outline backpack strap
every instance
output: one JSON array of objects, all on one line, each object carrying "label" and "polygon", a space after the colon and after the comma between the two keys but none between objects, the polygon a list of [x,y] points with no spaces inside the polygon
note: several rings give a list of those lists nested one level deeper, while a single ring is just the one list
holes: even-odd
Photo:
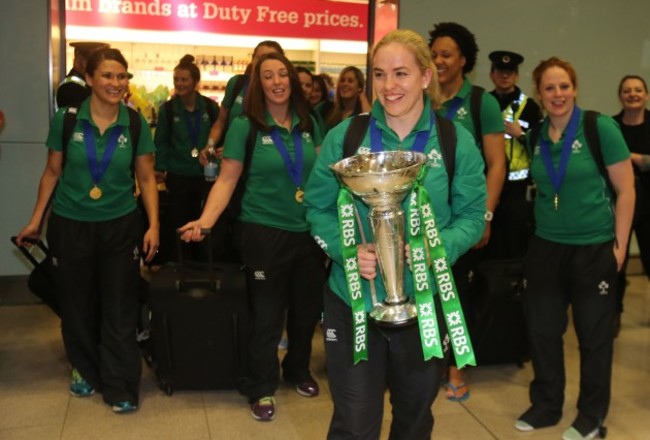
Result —
[{"label": "backpack strap", "polygon": [[134,168],[137,155],[139,142],[142,129],[142,124],[140,116],[140,113],[132,108],[127,106],[127,110],[129,118],[129,131],[132,147],[132,151],[131,170],[132,176],[135,176],[135,172]]},{"label": "backpack strap", "polygon": [[593,157],[599,171],[605,181],[614,202],[616,201],[617,194],[613,185],[609,177],[602,152],[599,134],[597,124],[597,120],[600,113],[596,111],[586,110],[584,113],[585,135],[589,149]]},{"label": "backpack strap", "polygon": [[248,80],[249,76],[245,74],[241,74],[237,78],[234,86],[232,95],[230,95],[230,98],[227,102],[226,100],[222,101],[222,105],[230,109],[234,103],[235,100],[244,88]]},{"label": "backpack strap", "polygon": [[171,134],[173,126],[173,100],[171,99],[167,101],[163,104],[163,105],[165,112],[166,120],[168,129],[168,133],[170,133]]},{"label": "backpack strap", "polygon": [[435,113],[436,123],[436,127],[442,155],[448,178],[448,202],[451,206],[452,197],[451,193],[452,189],[453,180],[455,172],[456,157],[457,137],[456,129],[453,122]]},{"label": "backpack strap", "polygon": [[470,98],[470,111],[475,132],[476,142],[480,149],[483,153],[483,140],[482,136],[481,113],[481,108],[483,95],[485,90],[481,87],[476,85],[472,85],[471,93]]},{"label": "backpack strap", "polygon": [[72,106],[67,108],[63,118],[62,143],[62,163],[61,167],[62,171],[65,165],[67,156],[67,149],[73,132],[76,125],[78,108]]},{"label": "backpack strap", "polygon": [[[64,169],[67,157],[67,148],[73,132],[76,125],[78,108],[77,107],[69,106],[65,112],[63,117],[62,144],[61,151],[62,155],[61,172]],[[59,181],[57,180],[44,209],[38,228],[38,235],[42,231],[49,212],[52,206],[59,183]]]},{"label": "backpack strap", "polygon": [[350,157],[355,154],[361,143],[368,128],[370,121],[370,113],[364,113],[353,117],[345,133],[343,143],[343,158]]},{"label": "backpack strap", "polygon": [[217,120],[219,112],[219,107],[217,103],[213,100],[207,96],[201,95],[204,100],[206,108],[206,110],[208,114],[211,126]]}]

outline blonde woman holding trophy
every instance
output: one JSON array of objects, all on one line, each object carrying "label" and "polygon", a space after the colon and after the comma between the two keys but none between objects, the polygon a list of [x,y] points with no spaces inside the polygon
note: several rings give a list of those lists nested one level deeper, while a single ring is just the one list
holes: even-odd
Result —
[{"label": "blonde woman holding trophy", "polygon": [[[323,324],[329,381],[334,407],[328,438],[378,439],[381,431],[385,390],[389,389],[392,408],[391,439],[429,439],[433,428],[431,407],[439,389],[442,373],[452,350],[460,366],[475,364],[471,346],[451,275],[452,263],[479,240],[483,231],[486,193],[482,159],[470,133],[458,125],[435,116],[434,109],[439,106],[438,83],[427,45],[422,37],[410,30],[397,30],[386,35],[376,46],[372,55],[373,88],[377,97],[358,145],[351,152],[344,141],[349,128],[360,116],[345,121],[328,133],[306,188],[305,202],[313,236],[334,262],[325,291]],[[408,251],[410,264],[404,263]],[[442,137],[446,148],[441,148]]]}]

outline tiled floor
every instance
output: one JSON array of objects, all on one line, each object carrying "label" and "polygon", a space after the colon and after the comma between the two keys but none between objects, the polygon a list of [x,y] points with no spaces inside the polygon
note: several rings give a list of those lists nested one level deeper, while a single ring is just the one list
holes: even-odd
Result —
[{"label": "tiled floor", "polygon": [[[43,305],[0,306],[0,440],[71,440],[114,439],[123,440],[296,439],[325,439],[332,407],[324,371],[324,354],[320,331],[315,335],[313,369],[322,386],[322,394],[313,400],[300,397],[289,386],[282,386],[276,395],[278,404],[277,419],[269,424],[253,421],[243,397],[234,392],[177,392],[170,398],[158,390],[152,372],[144,367],[141,409],[132,415],[115,416],[97,395],[87,399],[71,398],[67,391],[69,372],[60,337],[58,323],[52,313]],[[577,346],[571,329],[566,342],[568,377],[564,417],[558,426],[529,433],[519,433],[513,429],[514,420],[528,405],[527,386],[532,376],[530,363],[522,369],[512,366],[476,368],[467,372],[473,396],[463,404],[447,402],[441,393],[434,405],[436,420],[433,439],[558,439],[576,415],[575,405],[578,382]],[[607,425],[610,440],[650,439],[650,284],[643,277],[631,277],[621,334],[616,343],[612,399]],[[382,438],[387,438],[390,412],[388,404]]]}]

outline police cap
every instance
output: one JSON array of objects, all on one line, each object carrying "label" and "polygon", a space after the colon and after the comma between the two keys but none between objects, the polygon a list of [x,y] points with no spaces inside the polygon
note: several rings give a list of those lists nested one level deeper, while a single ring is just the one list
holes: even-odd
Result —
[{"label": "police cap", "polygon": [[518,72],[518,67],[524,60],[523,56],[514,52],[508,51],[494,51],[489,54],[489,58],[492,62],[492,69],[507,70]]},{"label": "police cap", "polygon": [[75,55],[80,55],[85,58],[87,58],[94,51],[101,48],[109,47],[109,44],[101,42],[72,42],[69,46],[74,47],[75,51]]}]

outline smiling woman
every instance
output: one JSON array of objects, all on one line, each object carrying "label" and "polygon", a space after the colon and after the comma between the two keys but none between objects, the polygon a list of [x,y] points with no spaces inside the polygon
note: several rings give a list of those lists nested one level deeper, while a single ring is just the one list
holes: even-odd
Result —
[{"label": "smiling woman", "polygon": [[[102,392],[103,399],[117,413],[134,411],[138,408],[141,367],[140,349],[135,337],[139,309],[140,251],[149,262],[158,248],[158,196],[153,168],[154,146],[144,118],[125,106],[121,101],[128,89],[127,62],[117,49],[101,48],[91,54],[87,61],[86,81],[91,87],[91,95],[74,111],[76,122],[68,145],[62,145],[62,129],[72,113],[65,107],[54,115],[46,143],[49,149],[47,164],[40,181],[38,196],[32,219],[18,236],[17,242],[23,245],[26,238],[37,236],[39,223],[46,213],[47,199],[54,193],[52,212],[47,229],[47,240],[57,265],[55,275],[60,294],[59,302],[62,321],[62,333],[68,358],[73,368],[69,392],[76,397],[88,397],[96,391]],[[141,192],[149,223],[148,229],[144,232],[141,216],[136,207],[133,170]],[[139,139],[131,139],[130,124],[133,117],[139,118],[141,127]],[[65,165],[63,161],[64,148],[66,152]]]},{"label": "smiling woman", "polygon": [[[547,113],[536,139],[528,139],[532,153],[530,170],[537,187],[537,196],[534,201],[536,228],[525,258],[524,275],[527,282],[522,294],[522,298],[535,377],[530,386],[530,408],[521,415],[514,425],[517,430],[529,431],[555,425],[562,419],[564,397],[565,375],[563,339],[568,324],[567,309],[571,305],[574,327],[579,340],[580,362],[580,389],[577,403],[578,415],[561,438],[568,440],[604,437],[603,426],[610,400],[617,279],[625,258],[634,208],[634,180],[629,152],[618,126],[611,117],[584,111],[576,105],[577,87],[577,73],[570,63],[555,56],[539,63],[533,72],[533,81],[542,105]],[[594,132],[599,144],[595,145],[589,132]]]},{"label": "smiling woman", "polygon": [[[217,103],[197,92],[201,79],[201,72],[194,62],[193,55],[184,55],[173,71],[174,95],[172,99],[160,106],[158,113],[158,122],[154,139],[157,149],[155,167],[158,181],[165,181],[169,208],[165,210],[165,214],[162,219],[164,231],[171,231],[199,215],[211,183],[204,178],[204,169],[200,162],[199,151],[206,143],[213,122],[217,120],[219,109]],[[215,233],[215,242],[220,246],[215,246],[216,258],[220,260],[234,259],[234,251],[226,246],[221,233]],[[190,259],[199,260],[206,258],[204,246],[184,246],[183,250]],[[165,236],[163,242],[173,249],[173,238]]]},{"label": "smiling woman", "polygon": [[370,111],[370,105],[365,95],[365,81],[364,76],[360,69],[354,66],[347,66],[341,71],[337,82],[333,108],[330,114],[325,121],[328,129],[331,129],[343,120],[351,116]]},{"label": "smiling woman", "polygon": [[312,117],[296,71],[291,62],[281,53],[272,51],[259,56],[253,66],[245,104],[246,117],[237,117],[228,129],[224,143],[222,170],[210,193],[200,218],[183,226],[185,240],[201,240],[201,228],[210,228],[222,215],[242,175],[245,183],[236,230],[236,238],[245,268],[250,298],[253,324],[249,350],[249,375],[242,384],[241,391],[246,395],[251,406],[251,415],[256,421],[272,421],[276,416],[274,394],[279,385],[280,369],[277,350],[286,316],[289,345],[281,366],[283,379],[292,384],[300,395],[313,398],[319,394],[319,387],[309,371],[312,337],[322,309],[322,288],[325,277],[325,256],[310,236],[303,201],[303,189],[314,163],[322,137],[318,126]]},{"label": "smiling woman", "polygon": [[[426,325],[435,312],[439,323],[444,321],[440,304],[435,304],[441,295],[433,296],[434,284],[428,277],[426,264],[414,264],[415,270],[404,275],[404,294],[421,305],[422,331],[418,326],[388,327],[365,317],[374,307],[371,291],[374,287],[378,301],[383,301],[389,294],[382,277],[378,277],[377,258],[373,245],[356,244],[355,222],[348,220],[346,212],[358,210],[358,230],[371,230],[367,206],[356,198],[347,200],[330,166],[342,158],[345,134],[359,119],[349,118],[332,129],[327,135],[306,189],[305,201],[312,234],[332,259],[331,273],[325,290],[323,324],[330,389],[334,403],[334,411],[328,435],[328,439],[376,439],[381,437],[385,390],[389,390],[392,409],[391,437],[418,440],[430,439],[433,426],[432,404],[438,392],[445,363],[442,347],[438,355],[429,351],[432,340],[448,340],[444,325],[439,333]],[[377,96],[370,114],[370,121],[354,154],[371,151],[376,154],[401,150],[424,153],[428,157],[427,172],[418,180],[418,194],[431,199],[431,205],[423,204],[421,213],[435,212],[435,219],[429,217],[422,228],[408,227],[426,232],[427,244],[444,242],[448,258],[443,265],[449,268],[483,233],[485,206],[485,179],[483,175],[483,162],[470,134],[458,124],[435,115],[440,100],[435,69],[426,42],[415,31],[399,30],[388,34],[376,45],[372,55],[374,92]],[[444,131],[442,125],[456,135],[455,173],[450,193],[447,171],[441,160],[443,148],[438,133]],[[402,204],[402,209],[409,213],[410,202],[417,199],[414,191]],[[420,221],[421,217],[409,217],[409,227]],[[402,237],[399,252],[407,252],[402,245],[407,237]],[[416,249],[423,256],[426,252],[423,245]],[[457,310],[445,316],[460,316]],[[445,272],[438,280],[451,276]],[[361,353],[365,346],[365,358]]]}]

